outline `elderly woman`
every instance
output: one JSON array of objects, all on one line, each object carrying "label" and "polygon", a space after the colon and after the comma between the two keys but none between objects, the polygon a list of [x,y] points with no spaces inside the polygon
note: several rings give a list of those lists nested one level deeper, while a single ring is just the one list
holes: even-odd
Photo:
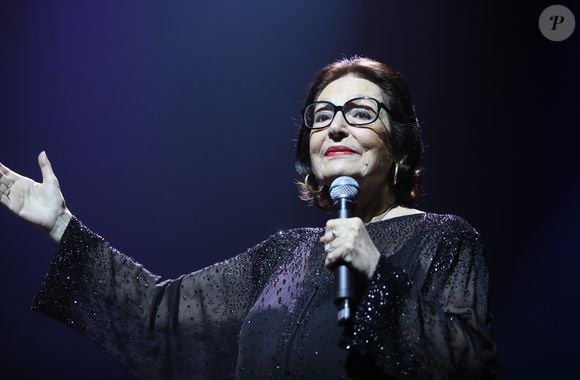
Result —
[{"label": "elderly woman", "polygon": [[[400,75],[384,64],[365,58],[352,58],[330,64],[317,75],[307,95],[297,144],[296,168],[303,180],[300,184],[302,198],[328,210],[332,208],[328,185],[339,176],[352,176],[360,185],[356,217],[329,220],[325,228],[301,228],[280,232],[231,259],[173,280],[163,281],[117,250],[74,218],[65,205],[58,182],[44,151],[38,158],[44,181],[38,184],[0,165],[0,201],[21,218],[45,228],[59,245],[49,271],[35,299],[33,309],[69,325],[91,338],[139,378],[290,378],[481,379],[495,376],[496,358],[488,307],[488,276],[484,255],[484,246],[477,232],[458,216],[427,213],[411,208],[420,195],[420,164],[422,144],[409,90]],[[365,281],[351,322],[344,328],[337,326],[332,272],[326,270],[345,263]]]}]

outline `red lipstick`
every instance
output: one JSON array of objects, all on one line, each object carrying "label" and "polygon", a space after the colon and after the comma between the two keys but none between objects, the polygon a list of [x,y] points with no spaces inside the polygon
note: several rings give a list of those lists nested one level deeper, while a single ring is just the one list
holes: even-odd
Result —
[{"label": "red lipstick", "polygon": [[339,145],[337,146],[332,146],[328,148],[325,152],[325,156],[329,157],[333,157],[350,155],[357,152],[346,146],[343,146]]}]

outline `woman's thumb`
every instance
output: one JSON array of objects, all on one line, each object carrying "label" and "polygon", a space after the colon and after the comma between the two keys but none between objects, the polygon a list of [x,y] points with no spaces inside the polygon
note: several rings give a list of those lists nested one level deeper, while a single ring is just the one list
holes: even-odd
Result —
[{"label": "woman's thumb", "polygon": [[58,181],[54,173],[45,151],[42,151],[38,157],[38,162],[42,173],[43,183],[53,183],[57,185]]}]

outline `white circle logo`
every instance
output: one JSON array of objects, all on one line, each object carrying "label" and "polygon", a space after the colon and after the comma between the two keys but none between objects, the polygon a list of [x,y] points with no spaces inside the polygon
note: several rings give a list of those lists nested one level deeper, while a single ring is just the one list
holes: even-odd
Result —
[{"label": "white circle logo", "polygon": [[575,28],[575,17],[569,8],[561,5],[551,5],[544,9],[540,15],[538,25],[539,23],[539,28],[543,36],[549,40],[558,42],[565,40],[571,36]]}]

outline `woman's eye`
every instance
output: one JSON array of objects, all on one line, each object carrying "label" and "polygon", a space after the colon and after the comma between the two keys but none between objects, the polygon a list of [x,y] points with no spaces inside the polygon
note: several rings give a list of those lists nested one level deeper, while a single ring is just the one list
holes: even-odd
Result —
[{"label": "woman's eye", "polygon": [[354,109],[350,112],[350,116],[355,119],[365,121],[371,120],[374,118],[374,114],[368,110],[362,109],[358,108],[360,109]]},{"label": "woman's eye", "polygon": [[331,119],[332,115],[332,113],[328,111],[323,111],[321,112],[317,112],[314,117],[314,121],[317,123],[322,123],[327,121]]}]

